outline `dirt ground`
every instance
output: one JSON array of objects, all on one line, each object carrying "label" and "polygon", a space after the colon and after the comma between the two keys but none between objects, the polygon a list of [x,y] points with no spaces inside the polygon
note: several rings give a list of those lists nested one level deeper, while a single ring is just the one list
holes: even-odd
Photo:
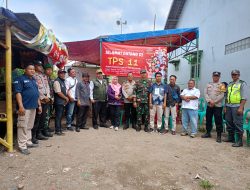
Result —
[{"label": "dirt ground", "polygon": [[[99,130],[89,129],[91,130],[83,130],[79,133],[73,132],[66,132],[66,136],[55,136],[46,141],[40,141],[39,148],[31,149],[31,154],[28,156],[22,155],[18,152],[9,153],[5,152],[0,154],[0,190],[14,190],[18,189],[31,190],[197,190],[202,189],[199,184],[202,179],[207,180],[214,185],[213,189],[222,190],[250,190],[250,148],[245,146],[241,148],[232,148],[231,144],[225,143],[220,144],[215,142],[215,133],[212,139],[202,139],[199,134],[197,138],[193,139],[187,136],[182,138],[179,133],[181,126],[178,126],[178,134],[174,136],[170,134],[163,135],[156,133],[135,132],[133,129],[115,131],[110,129],[99,128]],[[195,179],[198,173],[201,179]]]}]

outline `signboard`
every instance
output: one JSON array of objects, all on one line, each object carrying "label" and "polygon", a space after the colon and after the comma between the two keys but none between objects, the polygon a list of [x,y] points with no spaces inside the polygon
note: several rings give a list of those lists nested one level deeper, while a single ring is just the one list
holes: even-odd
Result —
[{"label": "signboard", "polygon": [[146,69],[148,74],[148,78],[154,78],[154,72],[161,72],[165,78],[167,67],[167,48],[160,46],[141,46],[127,45],[111,43],[103,42],[102,45],[102,53],[101,68],[105,75],[122,76],[127,76],[128,72],[132,72],[135,77],[140,77],[140,69]]}]

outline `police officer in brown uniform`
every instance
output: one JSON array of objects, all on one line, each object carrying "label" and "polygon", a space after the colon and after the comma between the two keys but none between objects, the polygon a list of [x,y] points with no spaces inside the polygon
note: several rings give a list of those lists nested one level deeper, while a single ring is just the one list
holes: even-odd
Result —
[{"label": "police officer in brown uniform", "polygon": [[211,138],[212,122],[213,117],[215,118],[216,130],[217,134],[217,138],[216,142],[221,143],[221,133],[223,132],[222,119],[222,104],[224,96],[225,88],[224,84],[219,81],[221,73],[219,72],[213,72],[212,79],[213,77],[213,82],[209,82],[206,87],[204,91],[205,98],[207,103],[206,116],[206,133],[201,137],[204,138]]}]

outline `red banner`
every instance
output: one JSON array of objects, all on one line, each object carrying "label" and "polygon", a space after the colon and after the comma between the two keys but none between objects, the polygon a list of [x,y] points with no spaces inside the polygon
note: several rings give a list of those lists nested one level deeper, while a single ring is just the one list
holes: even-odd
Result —
[{"label": "red banner", "polygon": [[155,47],[149,46],[144,46],[124,45],[112,43],[102,42],[102,57],[101,68],[105,75],[123,76],[127,76],[128,72],[132,72],[135,77],[140,77],[140,69],[146,69],[148,74],[148,78],[154,78],[154,72],[162,72],[164,78],[167,70],[167,48],[159,46]]}]

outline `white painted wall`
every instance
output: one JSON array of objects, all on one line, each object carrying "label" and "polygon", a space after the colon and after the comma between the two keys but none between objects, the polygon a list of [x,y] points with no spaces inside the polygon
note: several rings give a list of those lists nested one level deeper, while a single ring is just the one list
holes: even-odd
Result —
[{"label": "white painted wall", "polygon": [[[247,82],[248,86],[248,93],[250,98],[250,48],[230,54],[225,55],[225,45],[245,38],[250,36],[250,13],[249,9],[250,5],[250,0],[187,0],[178,23],[177,28],[199,27],[199,49],[203,51],[203,56],[201,60],[201,72],[199,86],[203,96],[203,90],[207,82],[211,80],[211,75],[213,71],[218,71],[222,72],[221,81],[231,82],[231,70],[235,69],[239,69],[241,73],[241,79]],[[185,59],[181,59],[179,72],[175,72],[173,64],[169,64],[169,75],[173,74],[177,75],[179,84],[186,84],[190,76],[190,66]],[[250,99],[245,107],[250,107]]]}]

